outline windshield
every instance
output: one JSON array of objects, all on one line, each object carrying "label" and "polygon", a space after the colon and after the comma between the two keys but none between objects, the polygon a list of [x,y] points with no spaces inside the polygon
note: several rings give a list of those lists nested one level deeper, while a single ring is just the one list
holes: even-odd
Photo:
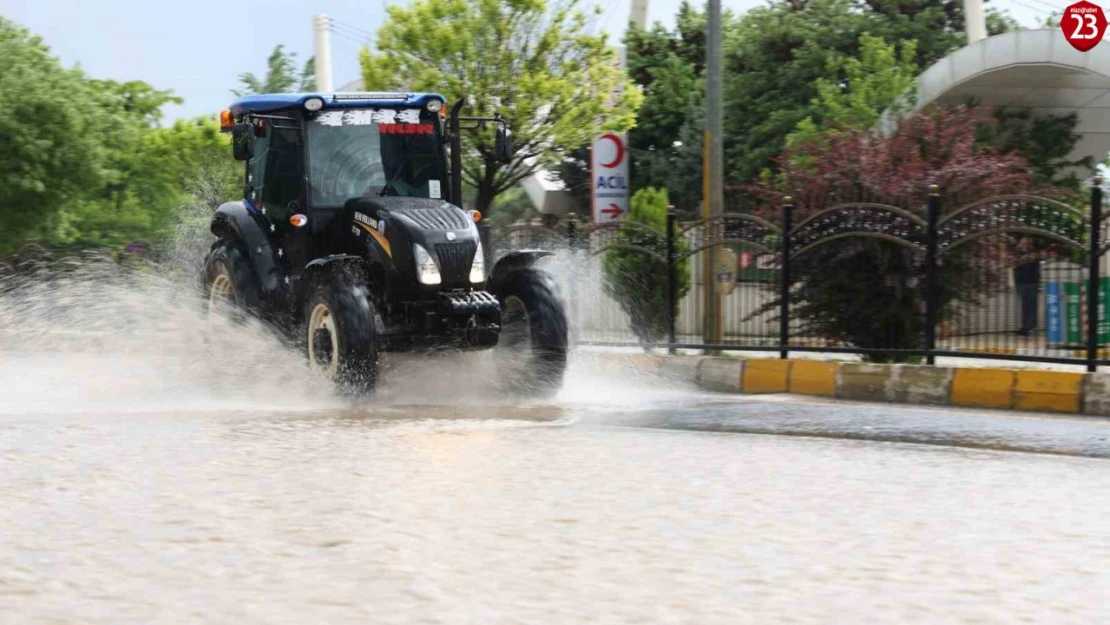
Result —
[{"label": "windshield", "polygon": [[371,195],[394,195],[439,199],[443,193],[444,162],[437,114],[421,109],[366,108],[323,111],[309,121],[307,131],[310,195],[315,206],[339,206],[351,198]]}]

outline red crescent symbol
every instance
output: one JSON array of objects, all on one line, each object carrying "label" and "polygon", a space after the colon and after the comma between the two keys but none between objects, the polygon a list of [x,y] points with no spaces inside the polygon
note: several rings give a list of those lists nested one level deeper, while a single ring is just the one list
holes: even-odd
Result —
[{"label": "red crescent symbol", "polygon": [[621,163],[624,157],[625,149],[622,142],[618,136],[612,133],[607,133],[601,137],[601,140],[611,140],[616,147],[616,155],[612,162],[608,163],[600,163],[601,167],[607,168],[611,168],[615,167]]}]

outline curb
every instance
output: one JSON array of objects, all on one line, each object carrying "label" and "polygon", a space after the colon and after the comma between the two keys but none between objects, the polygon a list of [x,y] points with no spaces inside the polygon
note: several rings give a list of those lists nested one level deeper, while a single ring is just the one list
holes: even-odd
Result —
[{"label": "curb", "polygon": [[899,364],[841,363],[814,360],[750,359],[686,356],[651,356],[630,354],[617,357],[606,355],[602,359],[611,365],[631,365],[639,373],[657,373],[670,380],[690,383],[709,391],[746,394],[786,393],[857,401],[1046,412],[1110,417],[1110,374],[1066,372],[1020,369],[943,367]]}]

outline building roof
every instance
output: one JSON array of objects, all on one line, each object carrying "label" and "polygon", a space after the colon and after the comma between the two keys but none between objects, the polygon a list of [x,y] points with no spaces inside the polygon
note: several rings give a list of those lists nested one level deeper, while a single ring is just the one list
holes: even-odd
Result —
[{"label": "building roof", "polygon": [[1068,160],[1091,156],[1096,164],[1105,160],[1110,152],[1110,44],[1104,43],[1087,52],[1081,52],[1072,47],[1058,28],[1009,32],[987,38],[958,50],[925,70],[918,79],[917,106],[922,107],[931,103],[956,104],[972,100],[999,108],[1025,109],[1043,115],[1077,114],[1078,120],[1075,132],[1081,136]]},{"label": "building roof", "polygon": [[443,95],[432,93],[355,92],[340,92],[331,93],[308,92],[302,93],[254,94],[241,97],[233,102],[229,108],[237,116],[249,113],[261,113],[302,106],[310,98],[317,97],[325,100],[324,108],[336,108],[382,106],[424,106],[430,100],[446,101]]}]

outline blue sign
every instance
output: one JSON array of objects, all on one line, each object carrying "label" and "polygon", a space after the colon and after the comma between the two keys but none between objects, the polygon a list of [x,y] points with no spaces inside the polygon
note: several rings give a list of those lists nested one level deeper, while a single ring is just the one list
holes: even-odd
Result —
[{"label": "blue sign", "polygon": [[1062,307],[1062,287],[1061,283],[1050,282],[1045,284],[1046,328],[1046,339],[1049,344],[1064,344],[1065,338],[1064,317]]}]

